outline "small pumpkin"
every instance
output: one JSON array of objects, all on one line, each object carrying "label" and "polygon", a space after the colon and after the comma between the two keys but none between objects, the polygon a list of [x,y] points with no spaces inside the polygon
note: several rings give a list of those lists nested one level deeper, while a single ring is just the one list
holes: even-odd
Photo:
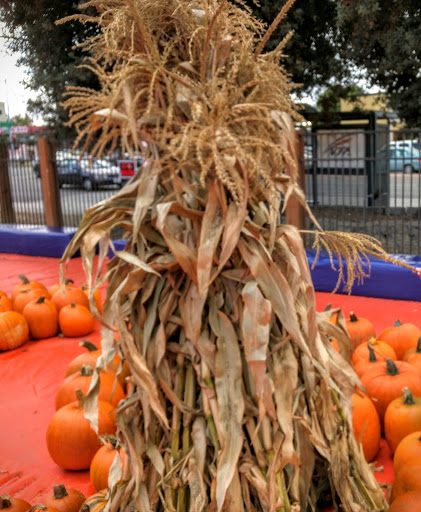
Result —
[{"label": "small pumpkin", "polygon": [[[406,493],[413,491],[421,491],[421,480],[419,476],[421,473],[421,462],[409,464],[401,468],[395,476],[392,486],[390,501],[392,503],[398,498]],[[415,510],[419,510],[419,503],[418,506]]]},{"label": "small pumpkin", "polygon": [[[95,289],[93,293],[93,298],[95,306],[95,307],[100,314],[102,313],[102,309],[103,309],[101,293],[99,289]],[[91,290],[86,284],[82,284],[81,288],[89,299],[90,297]]]},{"label": "small pumpkin", "polygon": [[391,401],[386,410],[384,420],[384,431],[387,442],[393,453],[402,439],[413,432],[421,430],[421,397],[414,397],[408,388],[403,388],[403,395]]},{"label": "small pumpkin", "polygon": [[94,488],[98,491],[108,487],[108,478],[110,469],[115,460],[118,452],[121,462],[121,466],[123,469],[125,461],[126,454],[123,449],[118,447],[117,439],[113,436],[108,436],[108,442],[99,449],[92,460],[90,468],[90,479]]},{"label": "small pumpkin", "polygon": [[376,456],[379,450],[380,446],[381,430],[379,417],[376,409],[371,399],[366,395],[361,392],[355,392],[352,396],[352,421],[355,439],[362,444],[363,452],[365,457],[368,462],[372,461]]},{"label": "small pumpkin", "polygon": [[[48,292],[50,293],[51,297],[55,294],[54,293],[61,289],[62,286],[61,283],[55,283],[55,284],[48,288]],[[71,279],[66,279],[64,283],[64,286],[77,286],[73,283],[75,282]]]},{"label": "small pumpkin", "polygon": [[12,305],[12,301],[5,292],[1,291],[0,292],[0,312],[10,311],[13,309]]},{"label": "small pumpkin", "polygon": [[103,511],[107,504],[109,500],[109,493],[108,489],[103,489],[88,498],[82,506],[79,512],[99,512]]},{"label": "small pumpkin", "polygon": [[49,294],[41,289],[37,288],[32,289],[28,288],[22,290],[18,293],[13,301],[13,310],[22,313],[26,305],[32,301],[37,300],[42,296],[50,298]]},{"label": "small pumpkin", "polygon": [[384,415],[388,405],[394,399],[400,397],[404,387],[408,387],[415,396],[421,395],[421,376],[417,370],[407,363],[400,361],[394,361],[391,359],[386,359],[385,361],[374,364],[361,375],[361,382],[365,389],[367,395],[372,399],[378,413],[383,428]]},{"label": "small pumpkin", "polygon": [[39,299],[29,302],[24,308],[22,313],[28,324],[30,334],[33,339],[42,339],[51,337],[57,334],[59,329],[58,320],[58,315],[56,307],[51,300],[42,295]]},{"label": "small pumpkin", "polygon": [[417,346],[410,349],[406,351],[402,358],[402,360],[407,362],[418,369],[421,373],[421,337],[420,337],[417,342]]},{"label": "small pumpkin", "polygon": [[375,338],[370,338],[368,341],[361,344],[356,347],[352,355],[351,360],[354,366],[362,361],[368,361],[370,356],[369,344],[376,355],[378,359],[385,359],[389,358],[395,360],[397,359],[396,354],[394,350],[390,345]]},{"label": "small pumpkin", "polygon": [[58,319],[60,329],[64,336],[69,337],[75,337],[84,336],[92,332],[95,326],[95,321],[93,316],[89,310],[89,308],[81,304],[76,303],[72,303],[62,307],[59,312]]},{"label": "small pumpkin", "polygon": [[394,501],[388,509],[388,512],[412,512],[417,511],[421,501],[421,491],[410,491],[412,492],[407,492],[396,499]]},{"label": "small pumpkin", "polygon": [[61,484],[53,487],[52,493],[47,496],[43,501],[46,506],[52,507],[56,508],[59,512],[79,512],[82,505],[86,500],[86,498],[80,491],[73,489],[66,489],[65,484]]},{"label": "small pumpkin", "polygon": [[399,443],[395,451],[393,459],[393,466],[394,474],[396,474],[403,466],[412,464],[414,462],[419,462],[421,459],[421,430],[412,433],[403,438]]},{"label": "small pumpkin", "polygon": [[379,340],[383,341],[389,344],[395,351],[397,357],[400,361],[407,351],[412,348],[417,348],[418,340],[421,336],[421,329],[410,323],[406,323],[402,324],[398,319],[392,327],[387,328],[379,335]]},{"label": "small pumpkin", "polygon": [[[76,400],[76,390],[80,389],[83,393],[87,394],[91,383],[94,370],[90,365],[84,365],[79,372],[72,374],[64,379],[60,385],[56,394],[55,401],[56,410]],[[98,399],[110,402],[116,408],[120,400],[125,399],[125,393],[119,381],[117,380],[114,372],[110,372],[100,371],[99,376],[100,381]]]},{"label": "small pumpkin", "polygon": [[[362,359],[358,360],[358,362],[354,365],[354,369],[358,376],[360,377],[374,364],[381,362],[381,360],[377,357],[376,353],[370,343],[367,343],[366,347],[367,347],[368,358],[366,360]],[[362,344],[358,346],[362,346],[366,344]]]},{"label": "small pumpkin", "polygon": [[376,336],[374,327],[370,320],[360,317],[359,319],[354,312],[350,312],[349,317],[345,322],[348,333],[351,340],[351,344],[353,349],[362,343],[367,342],[371,338]]},{"label": "small pumpkin", "polygon": [[51,298],[57,308],[58,312],[65,306],[70,305],[73,303],[82,305],[89,310],[89,300],[86,294],[79,288],[75,286],[71,285],[66,285],[63,292],[60,288],[53,294]]},{"label": "small pumpkin", "polygon": [[115,434],[116,430],[114,407],[108,402],[98,400],[98,435],[94,431],[85,416],[83,407],[84,395],[79,389],[77,393],[78,400],[59,409],[53,416],[50,421],[47,429],[46,438],[47,448],[51,458],[57,465],[65,469],[72,470],[84,470],[89,469],[92,460],[95,454],[101,446],[99,436]]},{"label": "small pumpkin", "polygon": [[5,494],[0,497],[0,510],[7,512],[27,512],[32,506],[26,501],[22,499],[18,498],[12,498],[9,494]]},{"label": "small pumpkin", "polygon": [[0,312],[0,352],[10,350],[17,348],[26,342],[29,337],[29,330],[28,325],[23,315],[14,311]]},{"label": "small pumpkin", "polygon": [[13,289],[12,288],[11,299],[13,303],[17,294],[24,289],[35,289],[35,288],[43,290],[47,295],[48,291],[44,284],[43,284],[38,281],[34,280],[29,280],[25,275],[19,274],[19,278],[21,282],[15,285]]}]

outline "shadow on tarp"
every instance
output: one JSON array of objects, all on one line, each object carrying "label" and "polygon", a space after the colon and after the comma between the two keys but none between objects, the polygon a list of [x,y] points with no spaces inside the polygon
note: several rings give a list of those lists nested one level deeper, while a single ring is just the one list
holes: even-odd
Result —
[{"label": "shadow on tarp", "polygon": [[[410,270],[389,262],[370,257],[370,269],[367,264],[364,268],[370,276],[365,278],[361,284],[355,283],[352,289],[352,295],[400,300],[404,300],[421,301],[421,280],[419,276]],[[339,274],[337,270],[333,269],[327,252],[321,252],[313,269],[316,251],[314,250],[307,250],[307,255],[313,282],[316,291],[331,292],[335,289]],[[421,256],[401,255],[389,255],[393,258],[404,262],[416,268],[421,268]],[[336,293],[346,294],[343,284],[341,284]],[[338,269],[338,262],[334,257],[333,262],[335,268]]]},{"label": "shadow on tarp", "polygon": [[[0,224],[0,252],[4,253],[61,258],[67,246],[76,232],[75,228],[54,228],[43,226],[25,226],[19,227],[12,225]],[[370,258],[370,277],[365,278],[361,284],[355,283],[352,290],[352,295],[393,299],[398,300],[410,300],[421,301],[421,279],[412,271],[375,258]],[[338,278],[338,271],[333,269],[327,252],[321,252],[314,268],[315,250],[307,250],[307,255],[315,291],[331,292],[335,289]],[[416,268],[421,268],[421,256],[399,255],[392,255],[393,257],[411,265]],[[126,240],[114,240],[115,250],[124,250]],[[347,293],[342,283],[336,293]],[[337,262],[334,258],[333,262],[336,269],[338,268]],[[113,251],[109,250],[109,258],[113,257]],[[79,252],[73,256],[80,256]]]}]

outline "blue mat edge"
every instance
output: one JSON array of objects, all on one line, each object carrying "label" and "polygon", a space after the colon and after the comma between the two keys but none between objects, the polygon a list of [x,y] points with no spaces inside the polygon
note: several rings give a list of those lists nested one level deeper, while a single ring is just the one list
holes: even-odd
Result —
[{"label": "blue mat edge", "polygon": [[[18,229],[14,226],[2,224],[0,228],[0,252],[4,253],[46,257],[61,258],[66,248],[77,231],[73,228],[51,228],[43,226],[28,226]],[[412,271],[375,258],[369,258],[371,269],[366,268],[370,273],[370,277],[365,278],[361,284],[355,283],[352,289],[352,295],[403,300],[421,301],[421,279]],[[331,292],[335,289],[339,274],[332,267],[327,252],[321,252],[314,266],[315,250],[306,250],[315,291]],[[393,257],[409,264],[416,268],[421,268],[421,256],[401,255],[393,255]],[[116,250],[124,250],[126,240],[116,240],[112,242]],[[342,283],[336,293],[347,293]],[[109,254],[110,258],[114,255],[110,248]],[[337,269],[337,260],[332,261]]]}]

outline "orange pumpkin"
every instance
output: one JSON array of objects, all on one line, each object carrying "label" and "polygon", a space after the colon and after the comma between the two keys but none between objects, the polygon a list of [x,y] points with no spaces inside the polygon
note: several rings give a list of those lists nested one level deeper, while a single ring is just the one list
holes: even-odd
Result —
[{"label": "orange pumpkin", "polygon": [[352,420],[354,433],[356,440],[362,443],[363,452],[365,457],[368,462],[372,461],[376,456],[379,450],[381,434],[380,420],[376,409],[371,399],[366,395],[360,392],[352,394]]},{"label": "orange pumpkin", "polygon": [[13,309],[12,304],[12,300],[8,297],[6,293],[2,291],[0,291],[0,312],[10,311]]},{"label": "orange pumpkin", "polygon": [[[66,371],[66,377],[74,373],[79,372],[85,364],[95,367],[97,363],[97,360],[102,353],[102,351],[91,342],[86,340],[82,340],[79,345],[87,349],[88,351],[75,357],[69,364]],[[124,389],[126,386],[126,379],[131,373],[127,361],[122,362],[121,358],[117,353],[106,368],[116,373],[117,377]]]},{"label": "orange pumpkin", "polygon": [[32,507],[29,503],[22,499],[18,498],[12,498],[9,494],[5,494],[0,497],[0,510],[4,510],[6,512],[26,512]]},{"label": "orange pumpkin", "polygon": [[394,361],[390,358],[385,361],[374,364],[361,375],[361,384],[365,387],[366,393],[373,401],[380,418],[381,425],[383,426],[384,415],[388,405],[394,399],[400,397],[404,387],[408,387],[415,396],[421,395],[421,376],[417,370],[407,363],[400,361]]},{"label": "orange pumpkin", "polygon": [[[54,294],[54,293],[61,289],[61,283],[56,283],[49,288],[48,289],[49,294],[50,292],[51,298]],[[64,286],[75,286],[77,285],[74,285],[74,281],[71,279],[66,279],[64,283]]]},{"label": "orange pumpkin", "polygon": [[90,468],[90,479],[94,488],[98,491],[108,487],[108,478],[110,469],[118,453],[119,453],[121,459],[122,467],[124,466],[126,455],[125,451],[123,449],[119,449],[117,445],[117,439],[111,435],[109,438],[109,442],[101,447],[97,452],[92,460]]},{"label": "orange pumpkin", "polygon": [[[392,486],[391,497],[390,501],[392,503],[398,498],[406,493],[413,491],[421,491],[421,480],[419,476],[421,473],[421,462],[416,463],[403,466],[395,476],[394,481]],[[418,506],[414,511],[419,510]]]},{"label": "orange pumpkin", "polygon": [[362,361],[368,361],[370,357],[370,353],[368,345],[370,345],[378,359],[387,359],[387,358],[395,360],[397,359],[396,354],[393,348],[388,344],[374,338],[370,338],[368,341],[361,344],[356,347],[352,355],[352,361],[353,365],[355,365]]},{"label": "orange pumpkin", "polygon": [[[381,359],[378,358],[375,352],[370,343],[367,343],[366,348],[367,348],[368,358],[365,360],[361,359],[354,365],[354,369],[358,376],[360,377],[374,364],[381,362]],[[360,344],[357,348],[361,347],[366,344]]]},{"label": "orange pumpkin", "polygon": [[85,293],[79,288],[72,285],[68,285],[64,287],[64,292],[60,289],[55,292],[51,297],[59,312],[64,306],[73,304],[79,304],[84,306],[89,310],[89,300]]},{"label": "orange pumpkin", "polygon": [[393,469],[395,475],[403,467],[411,464],[415,462],[419,462],[421,459],[421,431],[417,431],[408,435],[401,440],[398,445],[395,451],[393,459]]},{"label": "orange pumpkin", "polygon": [[402,324],[398,319],[392,327],[386,328],[380,335],[378,339],[387,343],[394,349],[397,357],[400,360],[409,349],[417,347],[418,340],[421,336],[421,330],[413,324],[407,323]]},{"label": "orange pumpkin", "polygon": [[23,315],[14,311],[0,312],[0,351],[11,350],[17,348],[27,341],[29,337],[29,330],[28,325]]},{"label": "orange pumpkin", "polygon": [[41,283],[37,281],[31,280],[29,280],[26,276],[22,275],[19,275],[19,279],[22,281],[19,284],[15,285],[13,289],[11,295],[11,299],[13,303],[16,296],[21,290],[26,289],[33,289],[37,288],[43,290],[47,295],[48,291],[47,288]]},{"label": "orange pumpkin", "polygon": [[56,335],[59,329],[58,320],[58,315],[57,310],[53,302],[49,299],[42,295],[39,299],[28,303],[24,308],[22,313],[28,324],[30,334],[32,338],[37,339],[49,338]]},{"label": "orange pumpkin", "polygon": [[69,337],[85,336],[93,331],[95,326],[95,321],[93,316],[87,307],[81,304],[72,303],[62,307],[59,312],[58,320],[60,329],[64,336]]},{"label": "orange pumpkin", "polygon": [[49,294],[41,289],[37,288],[32,289],[28,288],[20,291],[16,296],[13,301],[13,310],[22,313],[25,307],[29,302],[38,300],[39,298],[43,296],[47,298],[51,298]]},{"label": "orange pumpkin", "polygon": [[65,469],[72,470],[82,470],[89,469],[92,460],[95,454],[101,446],[98,436],[105,435],[115,434],[116,430],[114,408],[109,402],[98,400],[98,435],[97,435],[84,415],[83,402],[83,393],[77,392],[78,401],[74,402],[63,407],[56,412],[50,421],[47,430],[46,436],[47,448],[51,458],[57,465]]},{"label": "orange pumpkin", "polygon": [[80,491],[73,489],[66,489],[65,484],[61,484],[53,487],[53,492],[46,497],[43,501],[44,505],[55,508],[60,512],[79,512],[82,505],[86,500],[86,498]]},{"label": "orange pumpkin", "polygon": [[371,338],[376,336],[374,326],[368,319],[364,318],[358,318],[353,311],[349,313],[349,319],[346,319],[346,326],[351,342],[352,348],[354,349],[360,344],[366,342]]},{"label": "orange pumpkin", "polygon": [[104,510],[109,500],[109,496],[108,489],[103,489],[88,498],[82,506],[79,512],[100,512]]},{"label": "orange pumpkin", "polygon": [[412,492],[407,492],[396,499],[394,501],[388,509],[388,512],[413,512],[418,510],[419,505],[421,501],[421,491],[410,491]]},{"label": "orange pumpkin", "polygon": [[421,430],[421,397],[414,397],[408,388],[404,388],[403,395],[391,401],[386,410],[384,420],[384,429],[385,437],[392,452],[394,452],[402,439],[413,432]]},{"label": "orange pumpkin", "polygon": [[[93,368],[87,364],[78,372],[66,377],[59,387],[55,399],[55,406],[56,410],[76,400],[76,390],[80,390],[87,395],[92,380],[93,372]],[[101,371],[99,375],[100,382],[98,399],[109,402],[116,408],[120,400],[125,399],[125,393],[120,383],[116,378],[115,373]]]},{"label": "orange pumpkin", "polygon": [[406,351],[402,358],[402,360],[407,362],[418,369],[421,373],[421,337],[420,337],[417,342],[417,346],[410,349]]},{"label": "orange pumpkin", "polygon": [[[96,289],[93,293],[93,297],[95,306],[97,310],[100,315],[102,312],[102,300],[101,293],[99,289]],[[90,297],[90,293],[91,293],[90,289],[87,285],[83,284],[81,288],[89,299]]]}]

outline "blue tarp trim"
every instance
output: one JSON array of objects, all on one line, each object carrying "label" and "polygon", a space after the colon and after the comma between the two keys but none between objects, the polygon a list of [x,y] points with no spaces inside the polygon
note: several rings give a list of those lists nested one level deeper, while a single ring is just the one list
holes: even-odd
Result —
[{"label": "blue tarp trim", "polygon": [[76,232],[75,228],[60,228],[41,226],[26,226],[18,227],[14,225],[0,224],[0,252],[2,253],[61,258],[67,246]]},{"label": "blue tarp trim", "polygon": [[[17,229],[16,226],[1,224],[0,229],[0,252],[9,253],[60,258],[75,233],[76,229],[64,228],[50,228],[43,226],[27,226]],[[355,283],[352,290],[352,295],[393,299],[421,301],[421,279],[412,271],[375,258],[370,258],[371,269],[369,277],[365,278],[361,284]],[[307,255],[313,282],[316,291],[331,292],[335,289],[339,274],[333,269],[327,252],[321,252],[314,269],[315,250],[307,250]],[[399,259],[417,268],[421,268],[421,256],[401,255],[393,255],[394,258]],[[126,240],[117,240],[113,242],[116,250],[124,250]],[[342,283],[336,293],[347,293]],[[113,257],[111,249],[108,256]],[[336,268],[337,268],[337,261],[333,260]]]}]

